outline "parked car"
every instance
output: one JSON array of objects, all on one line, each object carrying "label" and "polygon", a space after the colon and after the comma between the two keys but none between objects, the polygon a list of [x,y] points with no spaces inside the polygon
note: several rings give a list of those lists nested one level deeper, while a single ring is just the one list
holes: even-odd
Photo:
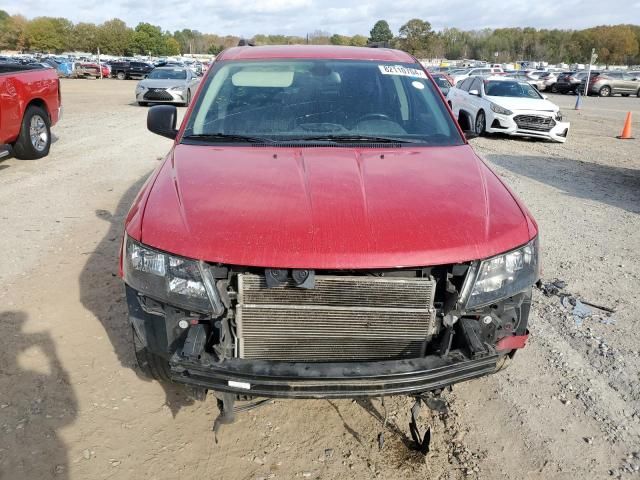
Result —
[{"label": "parked car", "polygon": [[450,76],[446,74],[442,73],[433,73],[432,76],[434,80],[442,92],[445,97],[448,93],[449,89],[452,87],[453,83]]},{"label": "parked car", "polygon": [[[589,82],[588,95],[598,95],[602,97],[606,97],[618,94],[624,96],[635,95],[640,97],[640,76],[624,72],[606,71],[600,72],[592,72],[589,78]],[[586,78],[581,83],[582,92],[585,90],[585,86]]]},{"label": "parked car", "polygon": [[97,64],[88,62],[75,62],[72,77],[77,78],[100,78],[100,68]]},{"label": "parked car", "polygon": [[191,385],[198,391],[212,390],[223,406],[215,427],[233,420],[233,405],[238,395],[299,398],[363,397],[397,394],[417,395],[498,371],[526,341],[532,289],[539,276],[538,229],[529,212],[471,147],[424,68],[408,53],[389,49],[300,45],[230,48],[221,53],[205,77],[179,130],[174,105],[151,106],[146,123],[151,131],[175,141],[168,154],[139,193],[126,219],[121,263],[135,351],[140,367],[154,378]]},{"label": "parked car", "polygon": [[147,77],[139,82],[136,88],[136,100],[140,106],[147,106],[150,102],[167,103],[176,103],[189,106],[199,82],[199,77],[190,68],[182,67],[160,67],[154,69]]},{"label": "parked car", "polygon": [[559,74],[555,86],[556,92],[564,94],[571,93],[575,94],[580,88],[582,79],[586,77],[587,72],[567,71]]},{"label": "parked car", "polygon": [[21,159],[36,159],[44,157],[49,153],[51,142],[51,127],[56,124],[61,115],[61,105],[60,82],[54,69],[35,65],[24,65],[0,62],[0,92],[12,92],[8,95],[0,94],[0,159],[12,154]]},{"label": "parked car", "polygon": [[144,62],[134,61],[128,61],[124,62],[114,62],[110,63],[111,71],[112,76],[120,80],[136,78],[145,78],[154,68],[154,66]]},{"label": "parked car", "polygon": [[472,68],[463,73],[453,75],[454,85],[460,81],[472,76],[478,75],[483,76],[500,75],[504,74],[503,69],[498,67],[483,67],[481,68]]},{"label": "parked car", "polygon": [[509,74],[508,73],[508,77],[518,80],[523,81],[528,83],[539,91],[545,90],[546,86],[544,81],[538,78],[534,78],[528,71],[517,71]]},{"label": "parked car", "polygon": [[485,79],[476,76],[465,80],[461,85],[450,90],[447,99],[455,115],[466,120],[470,125],[474,125],[475,132],[479,135],[486,133],[501,133],[516,136],[543,138],[562,143],[566,141],[570,126],[569,122],[564,121],[558,106],[549,101],[527,82],[503,77],[492,77]]},{"label": "parked car", "polygon": [[538,81],[542,82],[543,86],[542,90],[549,91],[553,93],[557,93],[557,90],[555,86],[558,76],[553,72],[544,72],[538,76]]}]

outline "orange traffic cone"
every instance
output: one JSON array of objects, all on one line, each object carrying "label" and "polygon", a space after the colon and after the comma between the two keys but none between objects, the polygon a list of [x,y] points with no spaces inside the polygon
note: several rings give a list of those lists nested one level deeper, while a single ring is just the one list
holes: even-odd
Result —
[{"label": "orange traffic cone", "polygon": [[624,126],[621,135],[616,137],[616,138],[621,139],[634,139],[634,138],[631,134],[632,113],[628,111],[626,118]]}]

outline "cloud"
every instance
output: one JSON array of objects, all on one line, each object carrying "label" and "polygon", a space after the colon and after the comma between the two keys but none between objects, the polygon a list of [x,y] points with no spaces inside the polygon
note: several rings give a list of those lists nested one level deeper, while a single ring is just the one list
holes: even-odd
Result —
[{"label": "cloud", "polygon": [[171,31],[188,28],[210,33],[250,36],[257,33],[277,33],[301,35],[318,30],[347,34],[367,34],[377,20],[386,18],[394,32],[410,18],[419,18],[430,21],[434,28],[457,27],[464,30],[519,26],[571,29],[606,24],[627,23],[633,20],[629,16],[629,3],[618,0],[610,0],[605,11],[601,8],[602,3],[591,0],[538,0],[533,3],[529,0],[493,1],[443,0],[369,0],[365,2],[338,0],[265,0],[253,2],[244,2],[236,0],[183,0],[179,2],[163,0],[121,0],[116,2],[84,0],[4,0],[2,8],[12,14],[19,13],[31,18],[42,15],[67,17],[75,22],[82,21],[100,23],[115,17],[122,19],[132,27],[139,22],[149,22]]}]

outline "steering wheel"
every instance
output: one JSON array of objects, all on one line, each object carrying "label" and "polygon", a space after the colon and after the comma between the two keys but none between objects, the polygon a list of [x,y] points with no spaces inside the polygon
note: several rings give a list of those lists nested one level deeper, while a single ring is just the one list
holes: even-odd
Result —
[{"label": "steering wheel", "polygon": [[393,121],[387,114],[379,113],[368,113],[358,118],[355,123],[357,124],[366,120],[372,120],[377,119],[382,120]]}]

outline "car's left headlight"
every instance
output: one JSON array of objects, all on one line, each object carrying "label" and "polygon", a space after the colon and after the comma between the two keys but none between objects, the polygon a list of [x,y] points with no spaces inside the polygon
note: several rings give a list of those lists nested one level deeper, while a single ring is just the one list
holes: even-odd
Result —
[{"label": "car's left headlight", "polygon": [[125,282],[134,289],[157,300],[179,307],[200,312],[212,312],[212,305],[205,284],[207,280],[206,275],[199,262],[181,257],[170,255],[143,245],[127,236],[125,240],[123,255],[123,270]]},{"label": "car's left headlight", "polygon": [[482,261],[473,265],[470,270],[462,294],[462,300],[465,304],[466,309],[471,309],[487,305],[521,292],[531,287],[539,278],[538,242],[537,237],[522,247],[511,251]]},{"label": "car's left headlight", "polygon": [[493,104],[492,102],[490,107],[493,112],[504,115],[511,115],[514,113],[513,112],[494,103]]},{"label": "car's left headlight", "polygon": [[555,116],[555,120],[558,121],[562,121],[563,119],[563,115],[561,111],[558,111]]},{"label": "car's left headlight", "polygon": [[141,92],[146,90],[146,87],[144,85],[138,84],[136,87],[136,92]]}]

